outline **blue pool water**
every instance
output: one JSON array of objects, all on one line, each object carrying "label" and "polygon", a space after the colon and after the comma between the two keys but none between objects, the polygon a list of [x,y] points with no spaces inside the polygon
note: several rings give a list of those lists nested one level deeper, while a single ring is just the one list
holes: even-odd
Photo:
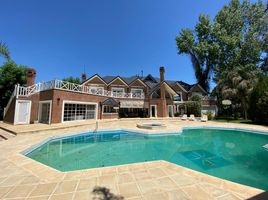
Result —
[{"label": "blue pool water", "polygon": [[60,139],[52,139],[26,155],[35,160],[62,171],[67,171],[99,167],[133,163],[138,162],[158,160],[164,160],[221,178],[263,189],[268,191],[268,152],[262,146],[268,143],[268,135],[250,133],[250,132],[227,130],[205,129],[191,129],[184,130],[182,134],[172,135],[151,136],[124,131],[89,133],[69,137]]}]

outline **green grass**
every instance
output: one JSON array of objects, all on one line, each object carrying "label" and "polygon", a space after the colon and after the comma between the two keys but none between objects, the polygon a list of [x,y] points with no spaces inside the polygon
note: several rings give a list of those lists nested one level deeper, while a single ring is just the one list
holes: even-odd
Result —
[{"label": "green grass", "polygon": [[251,120],[241,119],[234,119],[222,118],[220,119],[215,119],[212,121],[221,122],[225,122],[238,123],[253,124],[255,123]]}]

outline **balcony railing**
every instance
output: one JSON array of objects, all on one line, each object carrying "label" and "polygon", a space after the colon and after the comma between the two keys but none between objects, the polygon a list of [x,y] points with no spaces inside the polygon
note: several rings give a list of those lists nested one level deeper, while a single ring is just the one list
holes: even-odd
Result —
[{"label": "balcony railing", "polygon": [[53,89],[57,89],[61,90],[74,92],[88,94],[103,96],[118,98],[129,98],[140,99],[144,99],[144,93],[118,93],[105,90],[93,90],[88,86],[81,85],[60,80],[54,80],[52,81],[51,81],[40,83],[27,87],[25,87],[17,85],[17,96],[29,96],[38,93],[38,92]]}]

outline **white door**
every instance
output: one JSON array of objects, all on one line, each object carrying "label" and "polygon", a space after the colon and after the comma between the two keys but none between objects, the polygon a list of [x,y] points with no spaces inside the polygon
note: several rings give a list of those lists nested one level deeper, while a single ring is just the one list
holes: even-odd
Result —
[{"label": "white door", "polygon": [[25,100],[18,100],[16,101],[15,116],[15,124],[29,124],[30,120],[31,103],[31,101]]},{"label": "white door", "polygon": [[157,117],[157,106],[155,105],[150,105],[150,117],[154,117],[153,118]]}]

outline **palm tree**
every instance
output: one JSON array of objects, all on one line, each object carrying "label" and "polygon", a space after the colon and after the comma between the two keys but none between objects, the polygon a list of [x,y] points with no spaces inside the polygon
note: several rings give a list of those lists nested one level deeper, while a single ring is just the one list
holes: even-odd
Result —
[{"label": "palm tree", "polygon": [[8,47],[5,43],[1,42],[0,43],[0,56],[2,56],[6,59],[9,60],[10,58],[10,53]]},{"label": "palm tree", "polygon": [[222,94],[224,98],[232,100],[233,105],[235,103],[241,105],[242,111],[243,109],[244,118],[247,119],[248,115],[247,116],[249,101],[250,95],[258,79],[257,76],[259,72],[257,71],[259,70],[254,70],[249,66],[239,66],[230,71],[226,72],[225,76],[223,76],[219,79],[218,83],[218,87]]}]

